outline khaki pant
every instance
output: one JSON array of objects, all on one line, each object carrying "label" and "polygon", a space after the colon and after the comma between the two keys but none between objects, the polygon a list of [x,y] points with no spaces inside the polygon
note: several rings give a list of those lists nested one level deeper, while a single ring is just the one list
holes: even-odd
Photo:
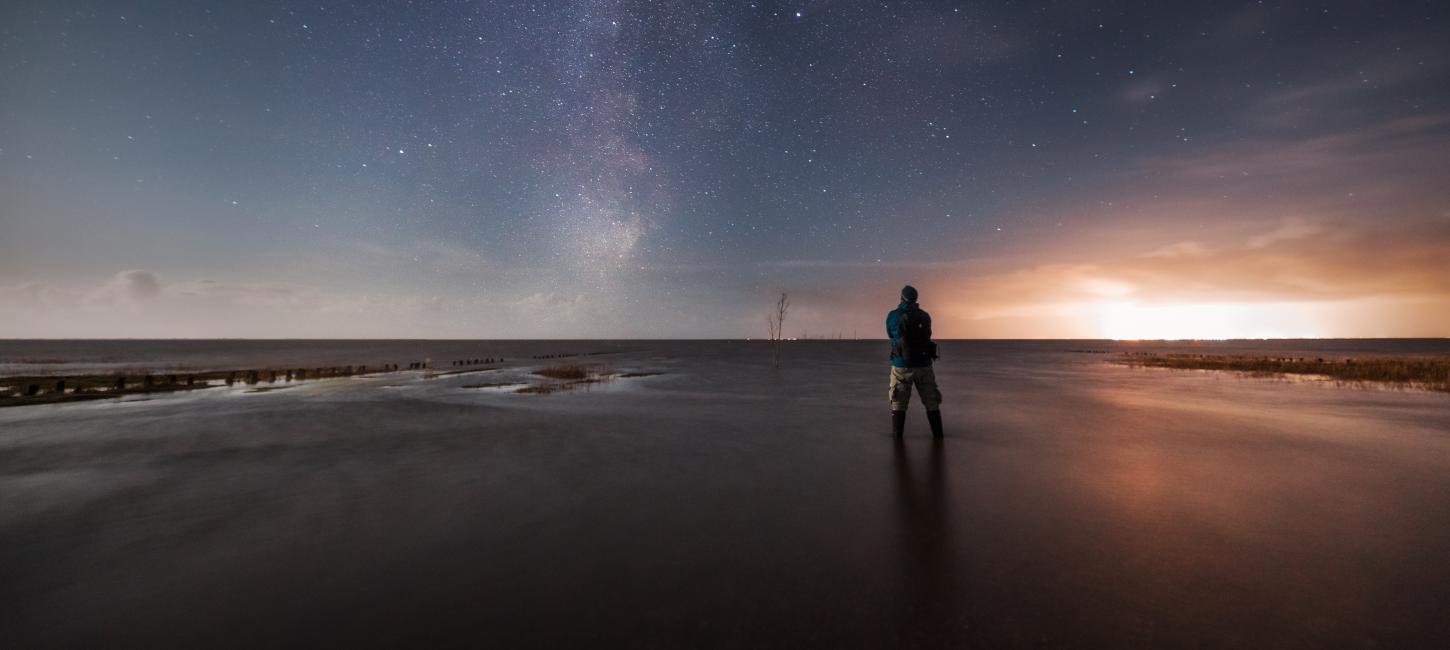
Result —
[{"label": "khaki pant", "polygon": [[938,411],[941,401],[941,394],[936,383],[933,367],[915,368],[902,368],[892,367],[890,375],[889,398],[892,411],[904,411],[908,409],[913,385],[918,389],[921,402],[927,411]]}]

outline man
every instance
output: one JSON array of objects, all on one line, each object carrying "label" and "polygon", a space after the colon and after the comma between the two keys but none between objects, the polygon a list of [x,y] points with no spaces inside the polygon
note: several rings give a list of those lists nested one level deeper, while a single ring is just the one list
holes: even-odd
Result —
[{"label": "man", "polygon": [[931,322],[929,314],[920,308],[917,302],[919,292],[909,284],[902,289],[899,306],[886,316],[886,329],[891,342],[889,397],[891,408],[893,437],[903,439],[905,418],[913,387],[918,390],[934,438],[943,438],[943,431],[940,410],[941,395],[936,383],[932,366],[934,359],[938,358],[935,343],[931,341]]}]

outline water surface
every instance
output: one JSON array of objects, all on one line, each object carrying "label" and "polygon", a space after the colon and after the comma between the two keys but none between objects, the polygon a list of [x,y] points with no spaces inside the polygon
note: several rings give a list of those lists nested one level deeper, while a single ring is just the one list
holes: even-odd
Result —
[{"label": "water surface", "polygon": [[[946,342],[939,368],[948,438],[933,444],[917,403],[902,446],[889,438],[882,342],[796,342],[783,345],[781,367],[771,367],[769,344],[758,342],[227,342],[0,342],[0,363],[61,374],[79,368],[313,366],[504,356],[500,370],[441,377],[409,372],[308,382],[265,394],[222,388],[128,400],[0,409],[0,634],[16,646],[242,646],[301,644],[529,647],[797,647],[972,646],[1443,647],[1450,634],[1450,395],[1112,365],[1094,351],[1131,348],[1106,342]],[[536,354],[606,351],[587,362],[662,373],[542,397],[462,386],[527,378]],[[1307,342],[1214,344],[1211,348],[1320,355],[1445,354],[1446,342]]]}]

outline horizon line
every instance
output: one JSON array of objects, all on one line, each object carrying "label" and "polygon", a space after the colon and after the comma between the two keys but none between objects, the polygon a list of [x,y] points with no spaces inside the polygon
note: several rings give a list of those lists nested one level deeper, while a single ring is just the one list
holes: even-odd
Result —
[{"label": "horizon line", "polygon": [[[557,338],[510,338],[356,337],[323,338],[305,337],[13,337],[0,337],[0,342],[21,342],[44,341],[54,342],[161,341],[506,341],[514,342],[591,341],[613,342],[618,341],[662,342],[688,341],[774,342],[767,338],[746,337],[610,338],[563,337]],[[1359,337],[1249,337],[1227,338],[1151,338],[1121,339],[1097,337],[1006,337],[934,338],[935,341],[1085,341],[1108,342],[1217,342],[1240,341],[1321,341],[1344,340],[1450,340],[1450,336],[1407,336],[1401,337],[1363,336]],[[788,337],[779,340],[789,342],[848,341],[887,341],[887,337],[819,338]]]}]

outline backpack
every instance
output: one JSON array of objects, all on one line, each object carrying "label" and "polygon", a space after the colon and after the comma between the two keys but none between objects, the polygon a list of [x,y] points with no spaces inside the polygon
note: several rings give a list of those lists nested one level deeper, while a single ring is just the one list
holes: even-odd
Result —
[{"label": "backpack", "polygon": [[929,315],[923,311],[914,309],[898,311],[897,322],[900,356],[910,363],[916,363],[937,358],[936,346],[931,340],[931,325]]}]

